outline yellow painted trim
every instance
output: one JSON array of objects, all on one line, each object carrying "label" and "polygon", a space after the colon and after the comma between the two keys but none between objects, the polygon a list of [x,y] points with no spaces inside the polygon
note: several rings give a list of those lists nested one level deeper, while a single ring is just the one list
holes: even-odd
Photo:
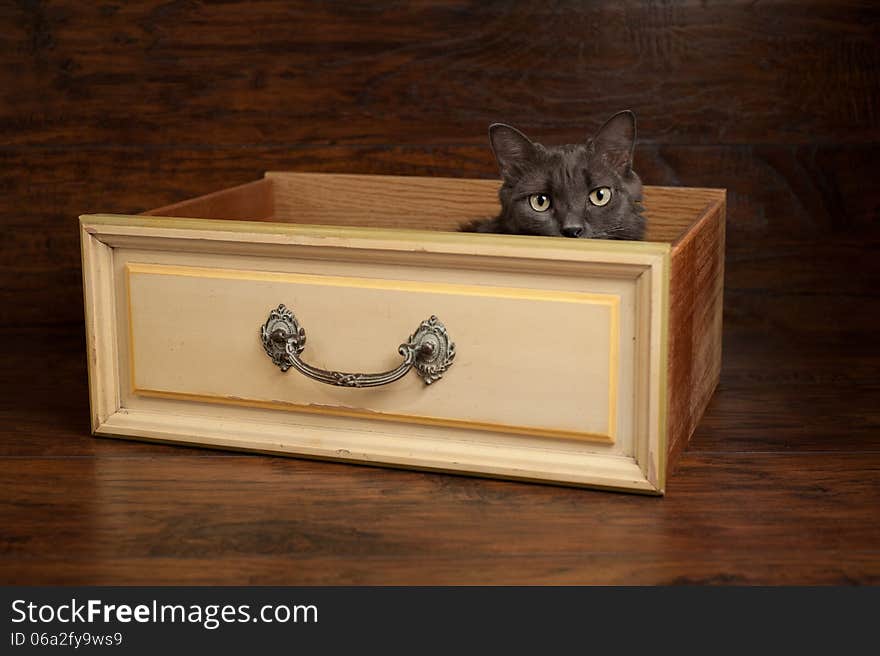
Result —
[{"label": "yellow painted trim", "polygon": [[229,397],[164,391],[138,388],[135,392],[144,396],[180,400],[288,411],[292,410],[305,413],[381,420],[402,423],[472,429],[541,437],[550,437],[582,440],[607,444],[614,444],[614,439],[607,435],[574,431],[514,426],[489,422],[481,422],[426,416],[420,416],[372,411],[361,409],[331,406],[299,404],[292,402],[266,401],[241,397]]},{"label": "yellow painted trim", "polygon": [[262,271],[141,263],[126,263],[129,275],[133,273],[200,278],[270,282],[281,282],[310,285],[434,293],[454,295],[575,303],[606,305],[612,307],[619,302],[618,297],[610,294],[548,290],[538,290],[522,288],[385,279]]},{"label": "yellow painted trim", "polygon": [[[401,422],[507,432],[526,435],[571,438],[613,444],[616,439],[619,356],[619,297],[609,294],[441,283],[245,270],[129,262],[125,265],[128,319],[129,325],[129,364],[132,393],[148,396],[286,410],[294,409],[298,411],[319,414],[382,419]],[[131,278],[132,274],[179,276],[201,278],[283,282],[290,283],[436,293],[599,305],[609,307],[609,402],[606,434],[460,420],[418,415],[410,415],[355,409],[312,405],[213,395],[194,394],[142,388],[137,386],[135,377],[133,321],[131,302]]]},{"label": "yellow painted trim", "polygon": [[[126,307],[128,327],[128,337],[129,389],[132,394],[137,391],[135,369],[133,319],[131,285],[131,274],[128,265],[126,265],[125,283],[126,297]],[[120,387],[122,383],[120,380]]]},{"label": "yellow painted trim", "polygon": [[618,379],[619,364],[620,338],[619,326],[620,298],[612,295],[612,302],[610,306],[610,315],[609,372],[608,383],[609,397],[608,420],[608,434],[612,441],[616,441],[617,431]]}]

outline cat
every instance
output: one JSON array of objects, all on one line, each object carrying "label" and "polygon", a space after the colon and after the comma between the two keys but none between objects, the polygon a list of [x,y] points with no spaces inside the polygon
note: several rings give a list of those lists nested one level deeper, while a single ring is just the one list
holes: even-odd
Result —
[{"label": "cat", "polygon": [[520,131],[506,124],[496,123],[489,127],[489,137],[503,180],[499,193],[501,212],[497,217],[472,221],[460,227],[459,231],[595,239],[640,240],[644,238],[645,220],[642,214],[642,183],[631,167],[636,134],[635,114],[627,110],[613,115],[593,137],[582,144],[546,146],[533,142]]}]

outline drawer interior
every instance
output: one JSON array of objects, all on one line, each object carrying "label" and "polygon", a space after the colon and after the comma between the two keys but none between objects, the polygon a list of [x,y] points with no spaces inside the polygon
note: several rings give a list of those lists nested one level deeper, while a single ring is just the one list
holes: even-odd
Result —
[{"label": "drawer interior", "polygon": [[[457,231],[460,224],[471,220],[495,215],[500,208],[497,193],[501,182],[496,180],[288,172],[270,172],[259,180],[144,212],[154,216],[263,221],[317,225],[328,225],[445,231]],[[646,241],[677,244],[711,204],[717,202],[720,191],[713,189],[646,186],[644,190],[645,215],[648,219]]]}]

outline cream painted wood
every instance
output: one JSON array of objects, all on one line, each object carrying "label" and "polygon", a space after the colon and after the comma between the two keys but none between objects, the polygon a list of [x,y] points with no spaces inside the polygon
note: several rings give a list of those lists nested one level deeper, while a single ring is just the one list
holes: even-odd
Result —
[{"label": "cream painted wood", "polygon": [[[131,342],[132,388],[138,394],[195,396],[207,401],[270,404],[291,410],[375,418],[379,416],[412,423],[434,423],[613,442],[617,415],[619,367],[632,368],[632,361],[619,361],[621,335],[618,295],[478,285],[155,264],[129,263],[126,267]],[[283,301],[293,310],[308,336],[303,359],[323,369],[364,372],[391,370],[402,360],[396,349],[422,321],[435,314],[443,321],[457,347],[456,360],[444,378],[429,387],[414,373],[387,386],[364,389],[335,387],[311,380],[293,369],[284,373],[272,364],[255,335],[270,311]],[[511,283],[522,282],[511,274]]]},{"label": "cream painted wood", "polygon": [[89,389],[91,413],[90,420],[93,433],[121,406],[118,360],[117,319],[115,302],[113,261],[113,249],[99,240],[94,238],[81,227],[81,248],[84,294],[84,308],[89,379]]},{"label": "cream painted wood", "polygon": [[[454,266],[442,266],[442,260],[433,262],[434,266],[405,267],[397,255],[393,259],[395,266],[389,267],[385,260],[390,254],[374,252],[365,258],[357,256],[357,251],[347,251],[351,261],[346,261],[337,254],[332,259],[305,257],[308,251],[299,251],[296,257],[288,252],[286,257],[254,257],[242,252],[236,253],[236,263],[244,270],[263,268],[276,273],[353,275],[375,279],[382,275],[387,279],[407,284],[417,281],[424,284],[447,283],[458,285],[471,285],[476,281],[488,286],[509,286],[512,272],[524,275],[520,268],[528,270],[528,281],[531,288],[541,293],[582,292],[586,283],[598,294],[620,297],[621,334],[635,334],[635,297],[648,274],[641,268],[625,267],[615,277],[592,275],[595,267],[587,263],[568,263],[576,269],[568,270],[564,276],[557,275],[564,263],[555,261],[552,272],[539,273],[535,261],[530,268],[523,262],[508,271],[498,262],[499,270],[471,270],[464,266],[465,261],[457,257],[452,260]],[[141,267],[145,261],[177,267],[181,256],[174,252],[146,251],[127,249],[117,249],[116,261],[118,306],[127,306],[126,269],[129,262]],[[633,447],[631,443],[634,395],[620,394],[617,411],[617,438],[613,445],[599,444],[595,446],[609,453],[630,454]],[[211,269],[224,269],[228,264],[228,254],[186,253],[188,264]],[[635,368],[619,367],[619,389],[632,389],[636,382]],[[141,407],[147,396],[142,392],[132,396],[126,388],[123,392],[123,403],[127,408]],[[127,313],[120,313],[120,352],[128,352]],[[621,360],[634,359],[636,343],[623,339],[620,344]],[[127,359],[120,360],[121,379],[131,379]],[[485,264],[482,258],[467,258],[473,263]],[[414,255],[400,255],[404,260]],[[424,254],[416,255],[420,263]],[[223,399],[213,398],[215,403]]]},{"label": "cream painted wood", "polygon": [[[112,289],[112,294],[86,295],[94,306],[89,321],[102,314],[115,317],[115,329],[88,358],[92,379],[117,388],[118,406],[95,419],[98,433],[471,473],[658,492],[663,488],[666,281],[669,244],[616,243],[350,228],[328,228],[245,222],[88,215],[82,218],[84,269],[96,270],[94,252],[103,247],[112,254],[112,267],[92,276],[85,284]],[[385,389],[357,390],[316,387],[293,370],[282,375],[262,352],[256,332],[270,308],[283,301],[297,311],[310,338],[303,358],[327,368],[378,370],[393,365],[397,344],[432,312],[442,317],[458,346],[457,360],[444,379],[425,389],[413,374]],[[519,372],[534,378],[543,403],[538,413],[503,405],[499,391],[515,374],[486,343],[489,333],[478,312],[483,303],[505,322],[525,321],[541,345]],[[223,369],[200,369],[193,363],[229,348],[224,328],[252,335],[231,349],[238,365],[234,379]],[[374,314],[359,342],[352,342],[352,327],[324,310],[337,304]],[[571,325],[591,331],[603,348],[601,358],[564,339]],[[601,442],[568,432],[613,436],[613,443]],[[617,408],[609,420],[608,401],[617,389]],[[517,348],[514,332],[503,336],[506,348]],[[274,297],[294,290],[303,311],[290,299]],[[297,405],[318,405],[320,412],[303,412]],[[548,357],[557,372],[538,368]],[[612,368],[614,338],[618,343],[617,366]],[[592,381],[576,380],[586,366]],[[175,347],[174,321],[183,326]],[[552,389],[555,372],[566,384]],[[617,326],[608,318],[616,306]],[[362,396],[353,404],[345,392]]]},{"label": "cream painted wood", "polygon": [[587,450],[559,448],[553,442],[535,447],[534,438],[526,445],[512,435],[508,440],[486,439],[464,433],[460,439],[450,439],[447,429],[434,429],[433,434],[423,430],[413,432],[383,431],[380,425],[365,426],[359,419],[349,431],[332,423],[291,423],[287,413],[262,422],[242,418],[241,413],[224,413],[222,406],[210,419],[207,414],[186,412],[170,413],[164,405],[160,411],[121,411],[111,416],[95,433],[99,435],[132,437],[152,441],[205,445],[227,449],[286,454],[311,458],[488,476],[492,477],[624,490],[654,494],[661,492],[632,458],[608,457]]}]

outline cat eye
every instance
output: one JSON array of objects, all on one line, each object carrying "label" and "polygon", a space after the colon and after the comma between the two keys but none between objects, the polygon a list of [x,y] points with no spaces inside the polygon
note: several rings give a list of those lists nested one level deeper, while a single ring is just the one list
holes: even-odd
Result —
[{"label": "cat eye", "polygon": [[612,190],[608,187],[599,187],[592,190],[589,195],[589,199],[592,204],[600,207],[606,205],[610,200],[612,196]]},{"label": "cat eye", "polygon": [[529,203],[532,209],[538,212],[543,212],[549,209],[551,204],[550,198],[547,194],[532,194],[529,198]]}]

